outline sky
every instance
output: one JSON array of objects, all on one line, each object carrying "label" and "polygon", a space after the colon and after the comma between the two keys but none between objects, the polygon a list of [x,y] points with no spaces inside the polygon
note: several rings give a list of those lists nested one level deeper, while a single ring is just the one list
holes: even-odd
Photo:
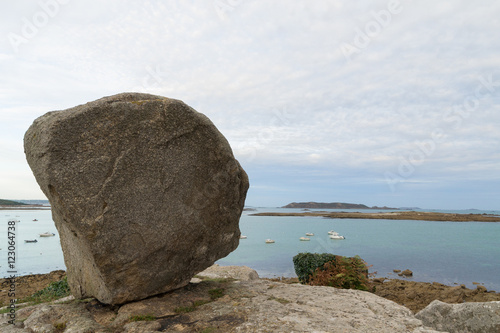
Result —
[{"label": "sky", "polygon": [[500,1],[428,1],[390,0],[386,1],[294,0],[160,0],[130,1],[25,0],[2,3],[0,22],[0,199],[45,199],[26,162],[23,150],[23,136],[33,120],[49,111],[61,110],[122,92],[143,92],[179,99],[209,117],[231,144],[234,154],[249,175],[250,187],[246,202],[248,206],[273,207],[304,201],[360,203],[373,206],[500,210]]}]

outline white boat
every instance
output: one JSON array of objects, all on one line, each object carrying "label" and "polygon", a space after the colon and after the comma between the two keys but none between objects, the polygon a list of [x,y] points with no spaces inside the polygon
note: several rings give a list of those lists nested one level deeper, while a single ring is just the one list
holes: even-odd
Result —
[{"label": "white boat", "polygon": [[340,235],[337,232],[331,231],[329,233],[329,238],[332,239],[336,239],[340,240],[345,239],[345,237]]},{"label": "white boat", "polygon": [[38,235],[41,237],[50,237],[55,236],[55,233],[46,232]]},{"label": "white boat", "polygon": [[345,239],[345,237],[340,235],[330,235],[330,237],[329,235],[330,239],[334,239],[341,240]]},{"label": "white boat", "polygon": [[310,241],[310,238],[306,237],[300,237],[300,241]]},{"label": "white boat", "polygon": [[314,233],[306,233],[306,236],[314,236]]},{"label": "white boat", "polygon": [[267,239],[266,238],[265,243],[269,243],[267,244],[271,243],[275,243],[275,241],[271,239]]},{"label": "white boat", "polygon": [[247,236],[243,235],[242,236],[241,234],[240,239],[247,239]]}]

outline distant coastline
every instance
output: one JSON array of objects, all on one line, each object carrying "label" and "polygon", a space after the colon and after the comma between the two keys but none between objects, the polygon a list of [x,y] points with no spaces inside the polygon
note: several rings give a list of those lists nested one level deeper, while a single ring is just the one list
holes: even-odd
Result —
[{"label": "distant coastline", "polygon": [[26,205],[26,204],[21,202],[10,200],[4,199],[0,199],[0,206],[17,206]]},{"label": "distant coastline", "polygon": [[447,213],[425,212],[406,211],[396,212],[372,213],[348,212],[335,212],[318,211],[314,212],[302,212],[298,213],[292,212],[288,213],[278,212],[266,212],[251,214],[253,216],[313,216],[338,219],[374,219],[397,220],[414,220],[437,221],[466,222],[500,222],[500,216],[496,215],[480,214],[461,214]]},{"label": "distant coastline", "polygon": [[0,199],[0,210],[30,210],[51,209],[50,204],[48,200],[14,200]]},{"label": "distant coastline", "polygon": [[370,207],[363,204],[357,204],[337,202],[326,203],[318,202],[292,202],[280,208],[291,208],[314,209],[366,209],[389,210],[396,210],[399,208],[393,208],[384,206],[380,207],[376,206]]}]

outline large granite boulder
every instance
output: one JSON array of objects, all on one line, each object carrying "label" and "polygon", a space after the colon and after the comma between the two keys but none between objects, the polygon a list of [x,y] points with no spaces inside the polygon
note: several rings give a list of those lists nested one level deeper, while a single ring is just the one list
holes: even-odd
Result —
[{"label": "large granite boulder", "polygon": [[456,304],[449,304],[438,300],[434,300],[425,308],[416,314],[416,318],[420,319],[424,325],[440,330],[452,333],[473,333],[500,332],[500,301],[486,302],[471,302]]},{"label": "large granite boulder", "polygon": [[188,284],[192,276],[210,266],[218,259],[227,255],[238,246],[240,233],[238,225],[249,183],[247,175],[235,159],[227,141],[208,118],[180,101],[147,94],[123,93],[65,110],[50,112],[36,119],[26,133],[24,140],[26,157],[38,183],[52,205],[52,215],[60,235],[70,287],[76,297],[95,297],[103,303],[118,304],[165,292]]}]

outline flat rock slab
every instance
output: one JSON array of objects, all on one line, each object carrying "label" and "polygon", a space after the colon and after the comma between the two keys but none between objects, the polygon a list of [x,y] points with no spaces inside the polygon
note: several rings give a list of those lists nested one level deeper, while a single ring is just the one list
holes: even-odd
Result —
[{"label": "flat rock slab", "polygon": [[199,273],[197,275],[202,277],[218,279],[217,278],[229,279],[233,279],[237,280],[244,281],[259,279],[258,273],[254,270],[246,266],[221,266],[215,263],[214,265]]},{"label": "flat rock slab", "polygon": [[425,325],[433,327],[440,330],[452,332],[469,333],[500,332],[500,301],[454,304],[450,304],[435,300],[422,310],[416,314],[416,317],[421,320]]},{"label": "flat rock slab", "polygon": [[[119,306],[103,306],[97,302],[54,305],[40,305],[18,311],[18,320],[23,322],[25,328],[52,327],[62,321],[74,332],[88,332],[90,328],[97,332],[107,331],[120,332],[303,332],[389,333],[393,332],[432,333],[437,331],[423,325],[407,308],[368,292],[294,284],[286,284],[257,279],[247,281],[207,280],[195,285],[189,285],[162,295]],[[150,316],[152,321],[132,321],[133,316]],[[210,298],[214,290],[221,293],[217,299]],[[115,316],[107,316],[110,312]]]},{"label": "flat rock slab", "polygon": [[52,214],[61,239],[70,288],[77,298],[94,297],[103,303],[118,304],[141,299],[187,285],[192,277],[238,247],[240,232],[238,224],[249,184],[247,175],[235,159],[227,141],[208,118],[180,101],[147,94],[123,93],[65,110],[50,112],[36,119],[24,136],[26,157],[38,183],[52,205]]}]

